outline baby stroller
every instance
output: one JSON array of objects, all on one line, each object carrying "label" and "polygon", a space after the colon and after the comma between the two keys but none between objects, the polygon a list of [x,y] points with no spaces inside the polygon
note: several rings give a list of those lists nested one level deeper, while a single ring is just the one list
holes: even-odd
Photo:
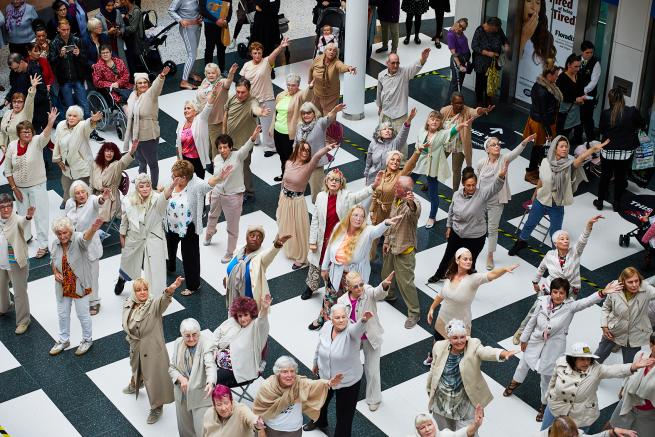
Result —
[{"label": "baby stroller", "polygon": [[[253,31],[255,11],[252,6],[252,2],[245,0],[238,0],[239,6],[245,13],[245,20],[249,27],[250,35],[252,35]],[[289,28],[289,19],[283,14],[278,14],[278,25],[280,33],[280,40],[282,39],[284,34],[288,32]],[[246,43],[238,43],[237,48],[237,52],[242,59],[249,60],[250,56],[248,49],[252,38],[249,36]],[[290,51],[287,46],[285,49],[285,63],[289,65],[290,59]]]},{"label": "baby stroller", "polygon": [[315,49],[314,56],[318,55],[316,48],[322,35],[322,28],[327,25],[332,26],[332,32],[336,39],[339,49],[339,57],[343,62],[345,38],[345,28],[346,20],[345,13],[341,8],[330,7],[319,10],[318,13],[316,23],[316,30]]},{"label": "baby stroller", "polygon": [[[166,65],[171,69],[170,74],[175,75],[177,69],[175,64],[171,59],[163,62],[158,48],[165,43],[168,35],[167,34],[177,23],[173,22],[154,35],[150,35],[146,34],[144,50],[139,56],[139,60],[141,64],[142,70],[148,74],[151,83]],[[148,10],[143,13],[144,31],[157,27],[158,17],[156,11],[152,10]]]}]

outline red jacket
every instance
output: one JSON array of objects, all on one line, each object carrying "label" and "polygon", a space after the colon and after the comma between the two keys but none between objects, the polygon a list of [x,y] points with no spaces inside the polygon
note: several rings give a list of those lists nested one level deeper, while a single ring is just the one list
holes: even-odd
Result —
[{"label": "red jacket", "polygon": [[[111,57],[119,74],[115,74],[100,58],[93,66],[93,74],[92,72],[93,83],[96,88],[109,88],[112,83],[118,83],[118,88],[127,89],[132,89],[132,86],[129,82],[129,73],[127,68],[122,60],[115,57]],[[120,102],[120,95],[112,91],[112,97],[116,102]]]},{"label": "red jacket", "polygon": [[40,57],[38,60],[40,66],[43,73],[43,83],[48,86],[52,85],[55,80],[54,75],[47,59],[48,58]]}]

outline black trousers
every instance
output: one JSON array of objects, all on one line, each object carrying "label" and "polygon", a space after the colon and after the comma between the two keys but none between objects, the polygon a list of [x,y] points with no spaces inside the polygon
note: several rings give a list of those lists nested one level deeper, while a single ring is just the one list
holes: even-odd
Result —
[{"label": "black trousers", "polygon": [[275,148],[278,154],[281,164],[281,174],[283,175],[286,162],[292,154],[294,141],[289,138],[288,134],[284,134],[280,133],[276,130],[274,130],[274,138]]},{"label": "black trousers", "polygon": [[[418,38],[420,31],[421,25],[422,23],[420,14],[415,15],[407,14],[405,26],[406,28],[406,39],[409,39],[411,35],[413,20],[415,23],[414,27],[415,31],[415,37]],[[442,17],[442,23],[443,21],[443,15]]]},{"label": "black trousers", "polygon": [[200,264],[199,241],[199,237],[195,230],[195,225],[191,222],[187,228],[186,235],[182,238],[176,233],[167,230],[166,235],[168,256],[167,263],[167,270],[171,271],[175,271],[178,244],[181,242],[181,251],[185,280],[187,288],[192,291],[198,290],[200,286]]},{"label": "black trousers", "polygon": [[361,380],[351,386],[337,389],[329,389],[326,400],[321,409],[320,416],[316,423],[320,427],[327,427],[328,423],[327,421],[328,409],[332,397],[336,395],[336,421],[334,437],[351,437],[352,422],[354,417]]},{"label": "black trousers", "polygon": [[578,145],[582,144],[582,137],[583,127],[582,123],[566,130],[564,127],[566,120],[566,115],[563,113],[558,114],[556,126],[557,128],[557,134],[566,136],[569,141],[571,155],[574,151]]},{"label": "black trousers", "polygon": [[459,236],[451,228],[450,236],[448,239],[447,246],[445,252],[437,270],[436,275],[439,278],[443,278],[450,263],[453,259],[457,250],[461,248],[466,248],[472,253],[473,261],[472,268],[475,269],[475,264],[478,256],[482,250],[484,245],[486,236],[482,236],[477,238],[462,238]]},{"label": "black trousers", "polygon": [[212,23],[204,22],[204,33],[206,41],[206,45],[204,53],[204,62],[206,66],[209,63],[213,62],[214,51],[216,50],[217,54],[217,63],[222,73],[225,71],[225,54],[226,48],[222,43],[221,36],[222,32],[222,28]]},{"label": "black trousers", "polygon": [[601,173],[598,191],[598,199],[603,201],[609,198],[609,185],[613,174],[614,178],[614,200],[612,203],[617,206],[620,206],[620,201],[626,190],[628,184],[627,179],[631,164],[631,160],[612,160],[604,159],[601,155]]},{"label": "black trousers", "polygon": [[444,7],[443,2],[437,2],[438,4],[434,9],[435,13],[436,25],[436,30],[435,37],[440,39],[440,40],[444,39],[442,34],[443,32],[443,26],[445,11]]},{"label": "black trousers", "polygon": [[585,136],[585,140],[588,142],[592,141],[596,139],[594,132],[595,128],[593,116],[596,104],[596,100],[586,100],[580,109],[580,115],[581,121],[584,131]]},{"label": "black trousers", "polygon": [[205,169],[202,164],[200,158],[194,158],[183,156],[183,159],[187,161],[191,162],[194,168],[194,172],[200,179],[204,179],[205,175]]},{"label": "black trousers", "polygon": [[487,79],[486,72],[478,73],[476,70],[475,77],[475,92],[476,96],[477,106],[482,106],[486,107],[492,104],[492,98],[487,95]]},{"label": "black trousers", "polygon": [[235,378],[233,371],[227,370],[217,366],[217,379],[216,383],[224,385],[228,387],[237,387],[238,383]]}]

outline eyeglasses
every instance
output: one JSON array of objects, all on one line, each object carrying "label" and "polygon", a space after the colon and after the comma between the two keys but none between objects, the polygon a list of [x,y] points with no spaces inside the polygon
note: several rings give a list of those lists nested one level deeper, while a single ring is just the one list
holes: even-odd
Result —
[{"label": "eyeglasses", "polygon": [[331,178],[327,178],[327,181],[330,182],[339,182],[339,183],[341,182],[341,178],[329,177]]},{"label": "eyeglasses", "polygon": [[14,99],[16,100],[12,100],[12,103],[24,103],[24,100],[18,99]]},{"label": "eyeglasses", "polygon": [[350,287],[352,289],[359,288],[363,288],[365,284],[364,282],[362,282],[355,284],[351,284]]},{"label": "eyeglasses", "polygon": [[0,204],[0,209],[6,210],[7,209],[11,209],[13,208],[13,204],[11,203],[7,203],[5,204]]},{"label": "eyeglasses", "polygon": [[196,332],[196,333],[187,334],[183,334],[182,336],[185,340],[186,339],[198,338],[200,334]]}]

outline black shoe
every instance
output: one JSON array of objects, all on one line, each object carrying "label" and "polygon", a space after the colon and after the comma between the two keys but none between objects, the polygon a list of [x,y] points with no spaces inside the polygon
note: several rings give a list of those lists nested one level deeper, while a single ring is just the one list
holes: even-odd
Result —
[{"label": "black shoe", "polygon": [[382,53],[388,51],[388,46],[383,46],[375,50],[375,53]]},{"label": "black shoe", "polygon": [[437,273],[434,274],[434,275],[429,278],[428,278],[427,282],[430,283],[436,283],[442,280],[443,278]]},{"label": "black shoe", "polygon": [[275,70],[273,69],[271,69],[271,79],[275,79],[276,77]]},{"label": "black shoe", "polygon": [[416,35],[414,39],[415,44],[421,44],[421,41],[418,35]]},{"label": "black shoe", "polygon": [[619,204],[617,203],[615,203],[611,206],[613,207],[613,211],[615,212],[619,212],[620,208]]},{"label": "black shoe", "polygon": [[255,199],[255,198],[254,194],[246,193],[245,192],[243,199],[245,201],[254,201]]},{"label": "black shoe", "polygon": [[598,199],[596,199],[592,202],[595,208],[600,211],[603,210],[604,205],[602,200]]},{"label": "black shoe", "polygon": [[273,156],[277,153],[274,151],[265,151],[264,153],[264,157],[268,158],[269,157]]},{"label": "black shoe", "polygon": [[308,329],[313,331],[322,329],[323,323],[318,323],[318,324],[313,321],[308,327]]},{"label": "black shoe", "polygon": [[440,41],[436,41],[435,43],[435,47],[438,49],[442,48],[441,47],[441,45]]},{"label": "black shoe", "polygon": [[274,176],[274,181],[277,182],[281,182],[283,180],[283,176],[276,176],[275,178]]},{"label": "black shoe", "polygon": [[406,45],[408,45],[410,41],[410,37],[408,36],[403,40],[403,44]]},{"label": "black shoe", "polygon": [[397,297],[395,296],[388,296],[383,299],[387,302],[395,302],[397,299]]},{"label": "black shoe", "polygon": [[115,286],[114,291],[115,295],[119,295],[122,294],[123,290],[124,290],[125,280],[122,278],[118,278],[117,282]]},{"label": "black shoe", "polygon": [[324,432],[326,432],[327,428],[327,426],[318,426],[315,421],[311,421],[309,422],[303,426],[303,430],[309,432],[318,429]]},{"label": "black shoe", "polygon": [[311,298],[313,294],[313,292],[308,286],[301,295],[301,299],[303,300],[307,300]]},{"label": "black shoe", "polygon": [[100,142],[104,141],[104,138],[99,135],[94,129],[90,135],[90,138],[98,142]]},{"label": "black shoe", "polygon": [[527,248],[528,245],[526,241],[518,239],[512,247],[508,252],[509,257],[510,256],[515,256],[521,250]]}]

